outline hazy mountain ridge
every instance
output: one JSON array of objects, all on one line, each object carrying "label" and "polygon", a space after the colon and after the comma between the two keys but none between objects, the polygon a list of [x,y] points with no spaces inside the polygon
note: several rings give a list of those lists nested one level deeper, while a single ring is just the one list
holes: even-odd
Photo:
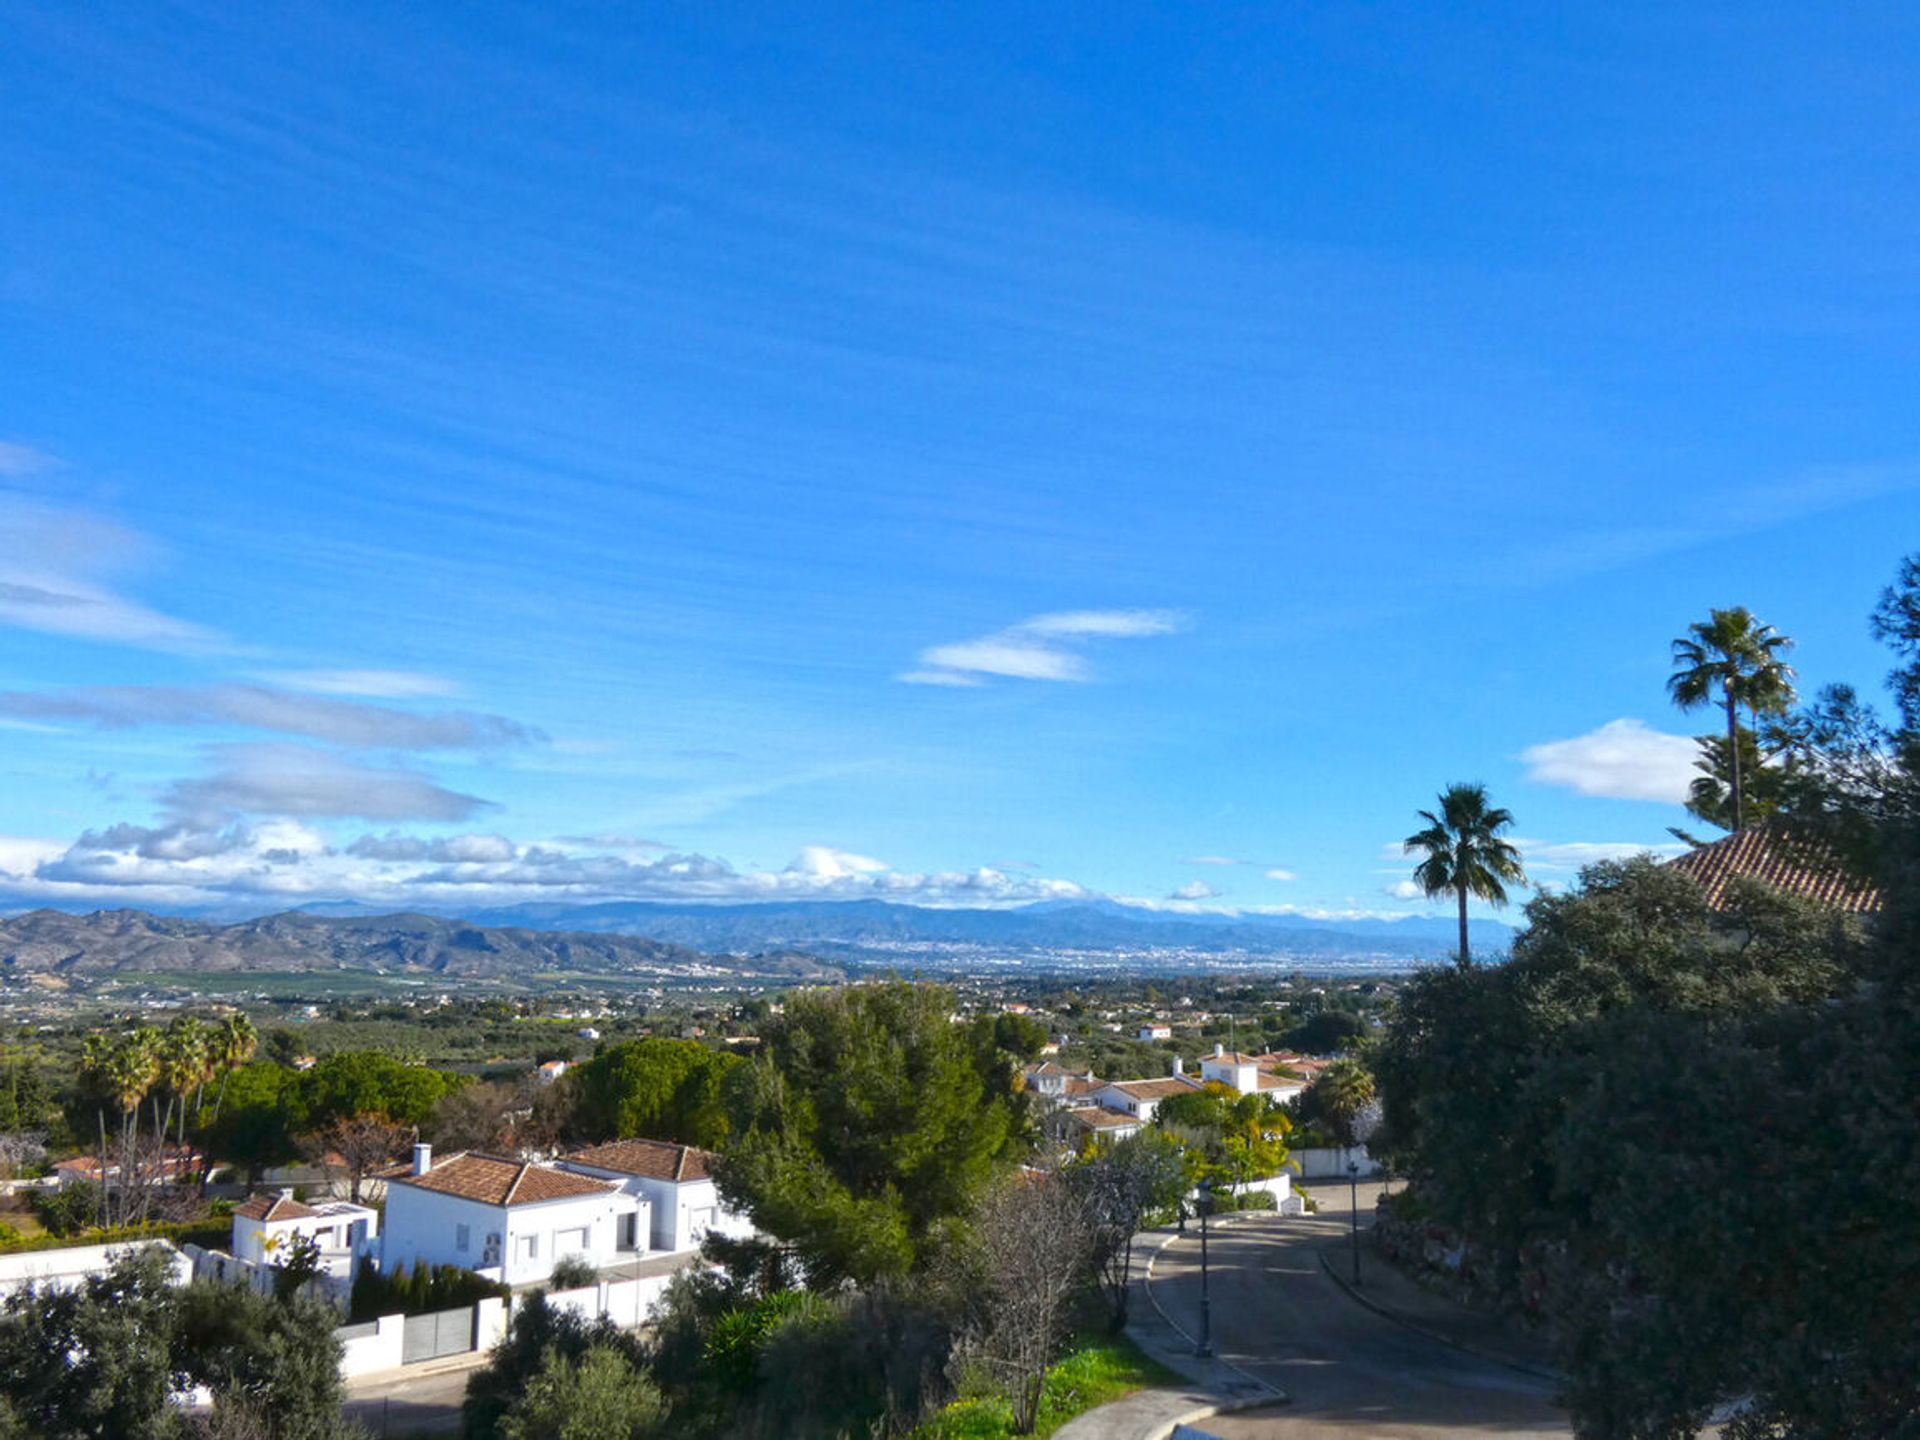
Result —
[{"label": "hazy mountain ridge", "polygon": [[42,908],[0,922],[0,971],[9,974],[95,974],[127,971],[188,973],[321,971],[341,969],[484,978],[551,972],[682,974],[716,970],[825,978],[838,973],[806,956],[778,955],[751,959],[711,955],[691,946],[630,935],[484,925],[415,913],[339,916],[286,912],[229,924],[122,909],[76,914]]},{"label": "hazy mountain ridge", "polygon": [[[488,910],[476,917],[490,923],[636,935],[712,950],[738,951],[788,946],[839,956],[927,947],[983,947],[1037,954],[1057,950],[1235,952],[1278,959],[1399,958],[1409,962],[1444,958],[1455,947],[1457,924],[1444,918],[1322,920],[1293,915],[1169,912],[1107,901],[1075,902],[1053,901],[1009,909],[938,909],[877,900],[769,902],[713,905],[654,902],[616,902],[587,906],[530,905]],[[1505,953],[1513,930],[1497,922],[1473,921],[1469,933],[1478,953]]]}]

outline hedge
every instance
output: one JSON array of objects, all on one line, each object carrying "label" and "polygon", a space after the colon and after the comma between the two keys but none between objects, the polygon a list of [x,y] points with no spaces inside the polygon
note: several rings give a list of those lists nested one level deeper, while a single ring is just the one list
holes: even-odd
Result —
[{"label": "hedge", "polygon": [[0,1255],[166,1239],[177,1244],[195,1244],[207,1248],[224,1248],[231,1236],[230,1221],[195,1220],[183,1222],[166,1222],[137,1226],[97,1228],[64,1236],[43,1235],[0,1240]]}]

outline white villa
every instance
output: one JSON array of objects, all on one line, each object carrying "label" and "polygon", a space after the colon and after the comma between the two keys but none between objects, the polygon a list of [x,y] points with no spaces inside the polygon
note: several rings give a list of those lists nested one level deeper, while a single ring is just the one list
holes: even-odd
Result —
[{"label": "white villa", "polygon": [[555,1167],[477,1153],[465,1153],[434,1163],[429,1145],[418,1144],[410,1169],[388,1175],[385,1230],[381,1242],[381,1269],[389,1274],[417,1264],[461,1266],[514,1287],[547,1281],[557,1261],[576,1256],[599,1268],[631,1260],[645,1251],[644,1200],[610,1180]]},{"label": "white villa", "polygon": [[[710,1231],[741,1238],[754,1232],[748,1219],[724,1207],[708,1168],[712,1153],[691,1146],[646,1139],[626,1139],[578,1150],[557,1162],[564,1171],[615,1184],[636,1203],[635,1233],[650,1239],[652,1249],[671,1253],[696,1248]],[[646,1248],[645,1238],[638,1248]]]},{"label": "white villa", "polygon": [[1109,1082],[1093,1095],[1094,1104],[1135,1118],[1143,1125],[1151,1122],[1160,1103],[1172,1096],[1198,1090],[1201,1084],[1181,1073],[1181,1062],[1177,1057],[1174,1061],[1175,1073],[1167,1078]]},{"label": "white villa", "polygon": [[1226,1085],[1243,1095],[1260,1092],[1275,1100],[1285,1102],[1307,1089],[1307,1081],[1272,1073],[1270,1057],[1226,1051],[1223,1045],[1216,1044],[1213,1054],[1201,1059],[1202,1080]]},{"label": "white villa", "polygon": [[1044,1122],[1045,1133],[1057,1143],[1078,1146],[1090,1138],[1111,1142],[1115,1142],[1137,1135],[1144,1127],[1144,1122],[1130,1115],[1096,1105],[1064,1107],[1053,1111]]},{"label": "white villa", "polygon": [[310,1239],[319,1246],[322,1273],[350,1279],[357,1256],[369,1249],[379,1232],[379,1213],[368,1207],[344,1201],[326,1201],[312,1205],[296,1200],[290,1188],[271,1195],[254,1195],[233,1210],[230,1250],[234,1258],[262,1267],[273,1266],[295,1238]]}]

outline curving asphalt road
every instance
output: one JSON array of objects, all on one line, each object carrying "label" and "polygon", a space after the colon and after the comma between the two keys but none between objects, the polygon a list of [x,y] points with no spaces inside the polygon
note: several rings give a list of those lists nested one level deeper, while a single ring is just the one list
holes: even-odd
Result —
[{"label": "curving asphalt road", "polygon": [[[1551,1383],[1429,1338],[1356,1303],[1324,1270],[1319,1251],[1331,1245],[1342,1261],[1349,1217],[1344,1186],[1320,1191],[1321,1213],[1311,1217],[1244,1216],[1214,1228],[1209,1249],[1214,1341],[1219,1356],[1289,1395],[1289,1405],[1208,1420],[1200,1428],[1225,1440],[1432,1440],[1476,1436],[1520,1440],[1571,1435],[1565,1413],[1551,1404]],[[1199,1245],[1191,1234],[1166,1246],[1154,1264],[1151,1292],[1175,1324],[1195,1332],[1199,1310]],[[1362,1190],[1363,1222],[1373,1198]]]}]

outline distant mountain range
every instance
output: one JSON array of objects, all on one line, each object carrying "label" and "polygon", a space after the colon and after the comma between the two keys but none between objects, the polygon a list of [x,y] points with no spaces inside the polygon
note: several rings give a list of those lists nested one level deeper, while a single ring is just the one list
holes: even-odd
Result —
[{"label": "distant mountain range", "polygon": [[484,925],[420,914],[332,916],[295,911],[229,924],[122,909],[77,915],[43,908],[0,922],[0,975],[59,974],[365,971],[467,978],[535,977],[555,972],[639,974],[669,978],[754,975],[800,979],[837,977],[838,971],[806,955],[761,954],[750,960],[714,956],[684,945],[611,932],[587,934],[558,929]]},{"label": "distant mountain range", "polygon": [[[784,947],[844,961],[958,958],[951,952],[996,952],[1031,963],[1067,950],[1123,954],[1179,952],[1276,961],[1411,963],[1445,958],[1456,945],[1457,924],[1443,917],[1320,919],[1284,914],[1173,912],[1106,901],[1047,901],[1009,909],[936,909],[877,900],[776,902],[718,905],[626,901],[586,906],[526,905],[480,912],[484,923],[633,935],[710,951],[751,952]],[[1505,953],[1514,932],[1498,922],[1471,921],[1470,941],[1481,954]]]},{"label": "distant mountain range", "polygon": [[[647,974],[667,978],[745,976],[829,979],[846,967],[893,966],[934,970],[1128,968],[1160,972],[1238,964],[1335,969],[1398,968],[1446,958],[1455,944],[1456,926],[1446,918],[1314,919],[1295,915],[1173,912],[1106,901],[1048,901],[1010,909],[942,909],[863,900],[717,904],[622,902],[586,905],[534,904],[486,910],[461,919],[420,913],[382,914],[350,901],[233,922],[118,909],[77,915],[45,908],[0,921],[0,975],[61,974],[361,971],[485,978],[567,973]],[[1476,920],[1469,929],[1477,954],[1504,954],[1513,933],[1506,925]]]}]

